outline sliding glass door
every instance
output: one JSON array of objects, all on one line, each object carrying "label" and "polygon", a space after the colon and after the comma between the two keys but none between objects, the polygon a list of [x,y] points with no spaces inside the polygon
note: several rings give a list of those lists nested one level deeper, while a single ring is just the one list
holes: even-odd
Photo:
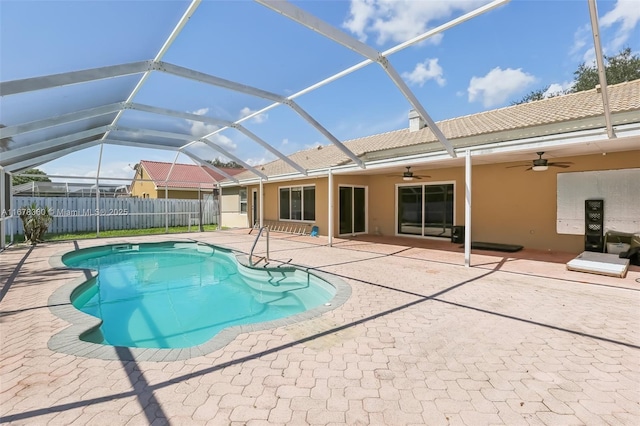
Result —
[{"label": "sliding glass door", "polygon": [[427,236],[450,237],[453,224],[454,208],[454,184],[422,184],[418,185],[398,186],[398,199],[397,212],[398,223],[397,234]]},{"label": "sliding glass door", "polygon": [[339,234],[343,235],[347,234],[366,233],[366,187],[343,186],[339,186]]}]

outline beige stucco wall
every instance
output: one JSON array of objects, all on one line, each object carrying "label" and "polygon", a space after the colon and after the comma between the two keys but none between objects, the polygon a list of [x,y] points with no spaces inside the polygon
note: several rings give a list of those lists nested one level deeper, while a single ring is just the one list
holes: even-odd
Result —
[{"label": "beige stucco wall", "polygon": [[[240,213],[240,204],[239,187],[222,188],[221,201],[221,222],[223,227],[233,228],[240,227],[249,227],[249,215],[245,213]],[[248,198],[250,198],[250,189],[248,192]]]},{"label": "beige stucco wall", "polygon": [[[574,157],[554,158],[553,161],[570,161],[574,163],[570,168],[564,169],[551,167],[545,172],[525,171],[525,167],[506,168],[523,162],[472,166],[472,237],[474,241],[482,241],[522,245],[527,248],[556,251],[581,252],[584,247],[583,236],[556,234],[557,173],[632,168],[640,166],[640,150],[626,152]],[[338,235],[338,189],[339,185],[365,185],[368,191],[368,230],[369,234],[395,235],[396,184],[404,183],[400,176],[394,177],[386,173],[378,175],[334,175],[334,236]],[[464,167],[432,169],[417,166],[412,170],[415,174],[431,176],[414,183],[453,183],[455,188],[454,225],[464,225],[465,205],[465,174]],[[314,224],[318,226],[321,235],[327,235],[328,225],[327,196],[327,177],[295,181],[295,185],[316,184],[316,220]],[[264,221],[278,221],[278,187],[291,186],[289,182],[264,184]],[[255,187],[248,188],[249,217],[251,213],[251,189]]]}]

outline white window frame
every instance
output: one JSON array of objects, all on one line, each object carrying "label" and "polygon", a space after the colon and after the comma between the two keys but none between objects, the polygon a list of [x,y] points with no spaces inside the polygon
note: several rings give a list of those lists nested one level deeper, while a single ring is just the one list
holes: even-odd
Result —
[{"label": "white window frame", "polygon": [[[238,193],[239,209],[239,214],[243,215],[247,215],[248,213],[248,192],[247,188],[240,188]],[[244,200],[243,202],[242,195],[243,191],[244,193]],[[242,207],[244,203],[245,209],[243,212]]]},{"label": "white window frame", "polygon": [[[313,187],[314,191],[314,204],[317,204],[315,199],[316,191],[316,184],[306,184],[304,185],[296,185],[282,186],[278,187],[278,220],[281,221],[305,223],[315,223],[317,219],[309,220],[304,219],[304,193],[304,189]],[[301,216],[303,216],[303,219],[300,220],[296,219],[288,219],[282,218],[280,206],[280,197],[282,189],[289,189],[289,212],[291,217],[291,189],[300,187],[301,193]],[[317,215],[317,210],[314,205],[314,216]]]},{"label": "white window frame", "polygon": [[[400,187],[416,186],[447,185],[453,185],[453,226],[456,226],[456,181],[445,181],[423,182],[417,182],[414,181],[395,185],[394,204],[394,214],[395,218],[394,225],[394,235],[400,237],[442,240],[450,237],[444,237],[424,235],[424,223],[422,227],[422,235],[418,235],[399,233],[398,230],[398,196]],[[422,202],[424,207],[424,200],[425,192],[423,187],[422,196]]]}]

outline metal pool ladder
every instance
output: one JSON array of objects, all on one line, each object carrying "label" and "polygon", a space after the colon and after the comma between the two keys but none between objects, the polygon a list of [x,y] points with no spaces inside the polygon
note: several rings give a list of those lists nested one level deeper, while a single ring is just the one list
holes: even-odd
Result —
[{"label": "metal pool ladder", "polygon": [[250,266],[254,266],[253,263],[253,253],[257,243],[264,230],[266,229],[266,254],[265,258],[264,258],[267,263],[269,262],[269,227],[267,226],[262,226],[259,230],[259,231],[253,244],[249,255],[249,262]]}]

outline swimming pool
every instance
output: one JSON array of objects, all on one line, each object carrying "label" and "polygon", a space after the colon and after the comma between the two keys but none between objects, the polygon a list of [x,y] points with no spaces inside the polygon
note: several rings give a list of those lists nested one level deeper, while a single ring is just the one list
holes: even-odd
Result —
[{"label": "swimming pool", "polygon": [[87,314],[102,319],[102,324],[83,333],[79,338],[88,342],[135,348],[185,348],[203,344],[224,329],[238,325],[260,323],[287,317],[327,304],[336,295],[336,288],[317,276],[293,267],[253,268],[238,263],[235,252],[210,245],[186,242],[167,242],[161,243],[121,244],[78,250],[62,255],[62,262],[69,267],[96,270],[98,274],[73,290],[70,297],[74,307]]}]

